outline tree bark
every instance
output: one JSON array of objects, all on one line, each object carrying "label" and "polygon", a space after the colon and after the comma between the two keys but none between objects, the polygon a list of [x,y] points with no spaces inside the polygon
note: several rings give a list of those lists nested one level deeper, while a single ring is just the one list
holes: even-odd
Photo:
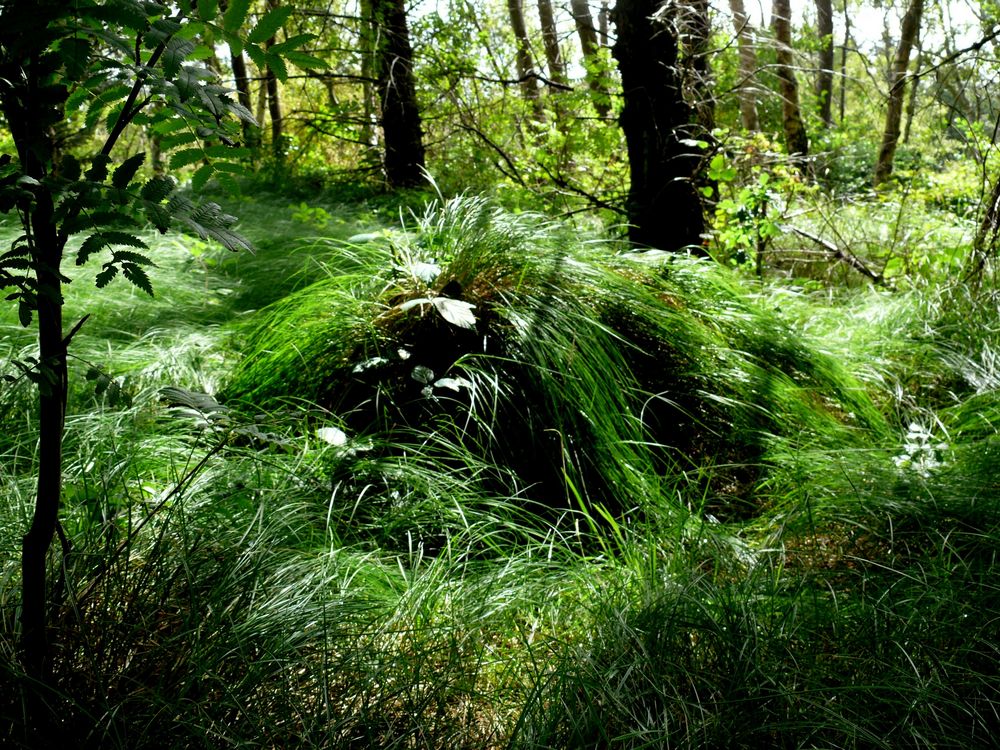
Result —
[{"label": "tree bark", "polygon": [[630,170],[630,184],[626,207],[630,224],[629,238],[636,245],[675,250],[691,247],[700,249],[704,222],[700,199],[693,181],[701,156],[683,142],[690,134],[691,109],[684,101],[678,69],[678,42],[672,19],[664,17],[658,0],[619,0],[612,15],[617,29],[617,40],[612,51],[619,64],[624,102],[620,123],[626,139]]},{"label": "tree bark", "polygon": [[808,139],[799,104],[798,85],[793,65],[793,58],[791,42],[790,13],[790,0],[774,0],[773,5],[772,26],[775,38],[777,63],[776,68],[782,100],[782,118],[786,147],[790,155],[806,156],[808,152]]},{"label": "tree bark", "polygon": [[554,14],[551,0],[537,0],[543,42],[551,81],[562,84],[567,82],[565,66],[560,50],[558,34],[554,18]]},{"label": "tree bark", "polygon": [[599,72],[594,69],[594,65],[598,59],[599,46],[598,41],[597,30],[594,25],[589,6],[588,0],[570,0],[571,11],[582,48],[587,81],[592,93],[592,103],[601,118],[607,117],[610,111],[610,96]]},{"label": "tree bark", "polygon": [[688,101],[694,109],[696,120],[706,135],[710,134],[715,126],[715,100],[710,61],[710,47],[711,25],[708,0],[689,0],[679,9],[681,36],[684,45],[684,89]]},{"label": "tree bark", "polygon": [[746,130],[752,132],[759,130],[756,95],[756,80],[757,60],[753,38],[753,29],[746,14],[743,0],[729,0],[739,52],[739,82],[738,93],[742,127]]},{"label": "tree bark", "polygon": [[601,7],[598,14],[598,22],[599,42],[601,47],[606,48],[609,46],[608,20],[609,18],[609,4],[608,0],[602,0]]},{"label": "tree bark", "polygon": [[[271,127],[271,148],[276,159],[280,160],[284,158],[285,148],[283,133],[283,118],[277,76],[271,68],[267,67],[264,74],[267,94],[268,111]],[[273,36],[265,42],[265,48],[270,49],[277,41]],[[278,0],[268,0],[267,6],[271,11],[278,6]]]},{"label": "tree bark", "polygon": [[384,145],[383,165],[387,181],[391,187],[415,186],[424,183],[425,154],[421,119],[417,102],[415,82],[412,71],[413,58],[404,0],[373,0],[372,6],[378,37],[378,89]]},{"label": "tree bark", "polygon": [[530,42],[524,18],[521,0],[507,0],[508,12],[512,30],[516,40],[515,60],[516,70],[523,96],[531,105],[534,114],[537,119],[541,114],[537,78],[534,68]]},{"label": "tree bark", "polygon": [[841,50],[840,73],[839,121],[842,126],[845,118],[846,106],[847,77],[846,74],[848,50],[851,43],[851,29],[850,14],[845,1],[845,8],[844,15],[845,27],[843,44]]},{"label": "tree bark", "polygon": [[832,107],[833,94],[834,60],[833,15],[832,0],[815,0],[817,15],[817,29],[820,39],[820,47],[818,53],[818,67],[816,79],[816,92],[818,100],[818,108],[820,119],[824,126],[828,128],[833,126]]},{"label": "tree bark", "polygon": [[911,0],[901,25],[900,38],[892,68],[884,130],[872,182],[876,188],[885,182],[892,173],[894,157],[899,138],[905,90],[911,51],[918,34],[923,7],[923,0]]}]

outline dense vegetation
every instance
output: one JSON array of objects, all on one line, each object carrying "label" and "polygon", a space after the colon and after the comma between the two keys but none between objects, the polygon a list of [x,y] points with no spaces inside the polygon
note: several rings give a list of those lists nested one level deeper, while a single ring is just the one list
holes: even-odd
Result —
[{"label": "dense vegetation", "polygon": [[[85,2],[86,34],[58,7],[47,74],[74,77],[64,118],[39,137],[53,152],[28,156],[12,118],[14,41],[2,38],[4,116],[0,280],[11,297],[0,322],[0,745],[44,747],[55,735],[81,747],[566,748],[927,748],[992,746],[1000,701],[1000,395],[1000,305],[994,267],[999,210],[994,95],[996,16],[983,15],[962,38],[954,4],[882,3],[887,34],[868,40],[850,23],[868,4],[835,5],[836,75],[802,86],[797,123],[784,87],[829,63],[823,1],[768,33],[734,1],[723,9],[693,0],[669,6],[672,65],[671,136],[661,146],[686,169],[680,237],[701,226],[699,241],[656,242],[671,225],[623,226],[658,209],[635,185],[654,190],[664,165],[628,163],[636,144],[656,135],[619,130],[624,93],[618,71],[639,44],[614,46],[615,25],[651,20],[640,1],[562,8],[540,1],[538,26],[517,2],[413,9],[385,0],[317,7],[292,2],[143,4]],[[23,640],[22,539],[39,504],[40,414],[54,391],[33,325],[45,273],[32,243],[40,196],[50,187],[67,228],[59,256],[103,261],[57,268],[67,375],[57,538],[46,556],[46,665],[38,671]],[[206,120],[176,81],[214,87],[204,61],[235,89],[209,89]],[[99,160],[123,116],[130,74],[150,96]],[[176,67],[154,69],[156,44],[174,52]],[[885,120],[897,97],[902,108],[895,140]],[[97,194],[80,221],[63,207]],[[924,29],[903,60],[907,22]]]}]

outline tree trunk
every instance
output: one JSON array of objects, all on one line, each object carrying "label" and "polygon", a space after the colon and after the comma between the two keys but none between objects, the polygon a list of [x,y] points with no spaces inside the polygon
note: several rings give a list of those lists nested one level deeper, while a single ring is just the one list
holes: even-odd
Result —
[{"label": "tree trunk", "polygon": [[601,47],[606,48],[609,46],[608,20],[609,18],[609,4],[608,0],[602,0],[601,7],[598,14],[598,20],[599,42]]},{"label": "tree trunk", "polygon": [[786,145],[789,155],[807,156],[808,152],[808,139],[799,104],[797,79],[794,71],[791,41],[790,14],[790,0],[774,0],[773,4],[772,27],[775,35],[777,64],[776,69],[782,101],[783,114],[782,119]]},{"label": "tree trunk", "polygon": [[661,6],[658,0],[619,0],[612,15],[617,29],[617,40],[612,51],[619,64],[624,102],[620,123],[626,139],[630,170],[630,184],[627,202],[627,212],[630,224],[629,239],[637,245],[677,251],[687,247],[700,248],[704,222],[700,199],[692,179],[701,157],[683,142],[689,135],[691,112],[683,97],[678,69],[678,42],[672,20],[656,13]]},{"label": "tree trunk", "polygon": [[818,53],[818,67],[816,81],[816,91],[819,107],[819,115],[824,127],[832,127],[833,123],[832,111],[834,64],[833,12],[832,0],[815,0],[817,15],[817,29],[820,39],[820,47]]},{"label": "tree trunk", "polygon": [[608,116],[610,109],[610,103],[609,92],[603,82],[600,72],[593,67],[598,59],[599,47],[597,33],[587,0],[570,0],[571,10],[582,48],[587,81],[592,93],[592,101],[599,116],[603,118]]},{"label": "tree trunk", "polygon": [[711,25],[708,0],[689,0],[679,8],[681,36],[684,46],[684,89],[688,101],[694,109],[696,120],[703,130],[703,135],[710,135],[715,126],[715,101],[710,62],[710,47]]},{"label": "tree trunk", "polygon": [[739,51],[739,82],[738,93],[742,125],[745,130],[753,132],[759,130],[756,96],[756,78],[757,60],[753,38],[753,31],[744,7],[743,0],[729,0]]},{"label": "tree trunk", "polygon": [[872,182],[876,188],[886,181],[892,172],[894,157],[900,133],[904,96],[911,51],[918,34],[923,7],[923,0],[911,0],[901,25],[900,38],[892,69],[884,131]]},{"label": "tree trunk", "polygon": [[[230,46],[231,61],[237,93],[239,103],[249,111],[253,112],[253,105],[250,87],[250,81],[245,58],[242,52],[236,53],[234,49]],[[244,145],[255,148],[260,145],[259,128],[249,123],[241,121]]]},{"label": "tree trunk", "polygon": [[378,37],[378,89],[384,145],[383,165],[387,181],[391,187],[415,186],[424,183],[425,153],[421,123],[412,68],[413,56],[409,36],[404,0],[373,0],[372,6]]},{"label": "tree trunk", "polygon": [[851,43],[851,31],[850,14],[845,1],[845,7],[844,18],[845,24],[844,39],[841,51],[840,74],[839,122],[841,126],[844,124],[846,105],[847,78],[846,74],[848,50]]},{"label": "tree trunk", "polygon": [[283,118],[279,94],[278,81],[274,71],[268,68],[265,74],[268,112],[271,126],[271,145],[274,156],[280,160],[284,155],[283,130]]},{"label": "tree trunk", "polygon": [[537,78],[533,65],[530,41],[528,37],[521,0],[507,0],[507,4],[509,16],[516,43],[515,61],[517,73],[523,96],[531,105],[535,117],[539,118],[541,114]]},{"label": "tree trunk", "polygon": [[538,8],[543,41],[550,77],[552,81],[563,84],[567,82],[565,67],[561,54],[558,34],[554,18],[554,14],[551,0],[538,0]]},{"label": "tree trunk", "polygon": [[[60,271],[64,243],[57,231],[54,200],[45,182],[52,178],[50,166],[56,150],[53,129],[45,125],[63,119],[62,101],[53,101],[51,83],[38,77],[45,66],[37,62],[46,53],[44,49],[27,50],[15,68],[21,75],[16,79],[5,70],[5,85],[0,90],[4,113],[24,174],[37,182],[27,188],[34,196],[21,202],[19,212],[28,217],[23,239],[27,243],[31,263],[34,268],[39,351],[38,378],[39,407],[38,420],[38,474],[36,499],[30,526],[22,539],[20,641],[22,663],[30,681],[26,711],[28,735],[42,746],[51,728],[44,693],[51,684],[52,653],[47,630],[48,587],[47,582],[47,558],[57,527],[61,496],[63,431],[66,394],[66,350],[62,329],[62,279]],[[44,39],[45,20],[39,20],[37,39]],[[49,95],[38,95],[43,87]]]},{"label": "tree trunk", "polygon": [[920,80],[920,76],[923,60],[923,52],[918,33],[918,39],[916,40],[917,50],[917,56],[915,64],[915,73],[910,88],[906,109],[905,123],[903,127],[902,143],[908,143],[916,109]]}]

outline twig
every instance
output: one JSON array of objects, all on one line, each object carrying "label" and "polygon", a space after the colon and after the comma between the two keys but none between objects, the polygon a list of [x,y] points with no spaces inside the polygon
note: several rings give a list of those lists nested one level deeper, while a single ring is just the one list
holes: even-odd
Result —
[{"label": "twig", "polygon": [[831,242],[819,236],[797,227],[789,226],[782,226],[783,231],[790,231],[815,243],[826,250],[832,258],[843,262],[869,279],[876,285],[882,286],[886,284],[883,275],[875,272],[869,268],[854,254],[844,250]]}]

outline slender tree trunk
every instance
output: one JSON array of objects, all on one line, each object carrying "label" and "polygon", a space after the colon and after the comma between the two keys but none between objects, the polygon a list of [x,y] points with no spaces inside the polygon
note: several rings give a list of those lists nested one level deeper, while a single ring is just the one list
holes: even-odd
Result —
[{"label": "slender tree trunk", "polygon": [[916,41],[917,51],[917,55],[915,63],[915,74],[911,83],[906,108],[905,122],[903,128],[902,143],[908,143],[915,114],[920,83],[920,75],[923,62],[923,51],[918,31],[918,37]]},{"label": "slender tree trunk", "polygon": [[832,0],[815,0],[817,15],[817,30],[820,37],[820,47],[818,53],[818,67],[816,79],[816,92],[819,106],[818,110],[821,122],[828,128],[833,126],[832,106],[833,98],[834,58],[833,15]]},{"label": "slender tree trunk", "polygon": [[681,36],[684,46],[684,89],[688,101],[694,109],[696,120],[706,135],[711,133],[715,126],[715,97],[710,62],[711,23],[708,0],[689,0],[679,8]]},{"label": "slender tree trunk", "polygon": [[[250,88],[250,81],[245,58],[242,52],[237,53],[230,47],[232,66],[239,103],[249,111],[253,112],[253,103]],[[247,122],[241,121],[242,127],[243,143],[254,149],[260,145],[260,139],[259,128]]]},{"label": "slender tree trunk", "polygon": [[549,76],[554,82],[563,84],[567,82],[565,67],[560,50],[559,41],[551,0],[537,0],[543,42],[549,71]]},{"label": "slender tree trunk", "polygon": [[515,62],[518,77],[523,96],[531,105],[534,114],[536,118],[540,117],[541,113],[537,78],[534,68],[530,42],[524,18],[521,0],[507,0],[508,12],[516,43]]},{"label": "slender tree trunk", "polygon": [[609,14],[609,4],[608,0],[602,0],[601,6],[598,15],[598,22],[599,42],[601,47],[606,48],[609,46],[609,30],[608,26]]},{"label": "slender tree trunk", "polygon": [[886,181],[892,172],[895,152],[899,138],[904,96],[911,51],[918,34],[923,7],[923,0],[911,0],[901,25],[900,38],[892,68],[884,130],[872,183],[877,187]]},{"label": "slender tree trunk", "polygon": [[271,126],[271,145],[274,156],[280,159],[284,157],[283,126],[283,118],[279,92],[278,81],[274,71],[268,68],[265,74],[268,112]]},{"label": "slender tree trunk", "polygon": [[845,28],[843,44],[841,49],[840,78],[839,117],[839,123],[843,126],[845,117],[846,107],[847,75],[847,57],[851,42],[851,31],[850,14],[845,0],[845,9],[844,14]]},{"label": "slender tree trunk", "polygon": [[422,124],[416,97],[416,88],[412,70],[413,58],[404,0],[373,0],[372,6],[378,34],[378,88],[383,136],[385,147],[383,164],[387,181],[393,187],[415,186],[424,183],[425,150],[423,143]]},{"label": "slender tree trunk", "polygon": [[597,30],[594,25],[589,6],[588,0],[570,0],[571,11],[580,41],[582,49],[588,84],[592,93],[592,102],[600,117],[607,117],[610,111],[610,102],[609,93],[599,73],[593,67],[598,57],[599,48]]},{"label": "slender tree trunk", "polygon": [[759,130],[756,95],[756,80],[757,60],[753,38],[753,31],[746,13],[743,0],[729,0],[739,50],[739,73],[740,79],[738,91],[742,127],[746,130],[752,132]]},{"label": "slender tree trunk", "polygon": [[689,136],[691,109],[684,100],[678,68],[678,42],[672,19],[656,12],[661,9],[658,0],[619,0],[612,14],[618,34],[613,53],[619,64],[624,102],[620,123],[626,139],[630,170],[630,184],[627,202],[630,241],[638,245],[674,250],[692,247],[700,250],[704,221],[700,199],[693,181],[701,156],[685,143]]},{"label": "slender tree trunk", "polygon": [[[21,574],[21,659],[31,683],[26,707],[28,735],[42,747],[51,729],[43,690],[51,685],[52,654],[47,627],[48,589],[47,558],[58,524],[62,479],[62,448],[66,390],[66,349],[62,328],[62,280],[60,269],[64,242],[58,236],[53,197],[45,183],[51,176],[49,167],[57,146],[50,128],[37,128],[38,124],[56,122],[62,117],[62,102],[39,94],[42,89],[51,92],[50,82],[37,79],[38,58],[47,52],[40,48],[25,53],[24,62],[15,67],[22,76],[0,87],[3,107],[23,171],[37,182],[24,188],[34,193],[33,200],[25,200],[19,210],[30,217],[23,240],[27,243],[37,286],[36,306],[39,352],[38,474],[36,499],[30,525],[22,540]],[[41,19],[38,30],[41,39],[45,21]]]},{"label": "slender tree trunk", "polygon": [[797,79],[794,71],[791,41],[790,14],[790,0],[774,0],[773,5],[772,25],[775,37],[777,62],[776,69],[782,101],[783,114],[782,119],[787,151],[791,155],[808,155],[808,139],[799,104]]},{"label": "slender tree trunk", "polygon": [[375,85],[378,73],[377,51],[378,47],[377,35],[379,30],[376,24],[372,0],[359,0],[360,18],[360,35],[359,43],[361,59],[360,66],[362,89],[362,111],[361,142],[375,150],[378,146],[378,104]]}]

